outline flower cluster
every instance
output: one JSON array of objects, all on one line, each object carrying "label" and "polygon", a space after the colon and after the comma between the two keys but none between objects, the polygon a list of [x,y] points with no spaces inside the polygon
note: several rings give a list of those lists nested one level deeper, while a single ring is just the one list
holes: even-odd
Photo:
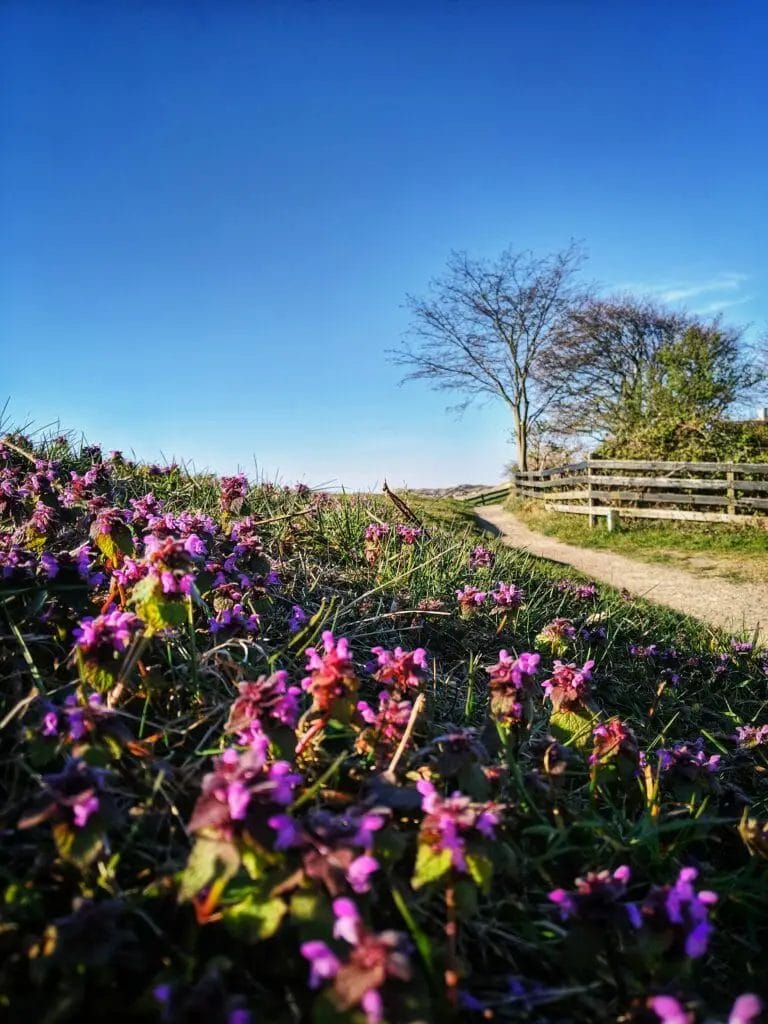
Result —
[{"label": "flower cluster", "polygon": [[575,890],[569,891],[559,888],[552,890],[548,895],[549,900],[557,906],[562,920],[577,920],[601,926],[614,925],[629,925],[637,930],[643,921],[636,905],[630,902],[623,902],[631,875],[628,865],[622,865],[613,872],[606,870],[587,873],[584,877],[575,879]]},{"label": "flower cluster", "polygon": [[239,743],[249,743],[254,733],[266,732],[271,725],[279,725],[295,728],[299,715],[299,703],[301,691],[298,687],[289,685],[288,674],[285,670],[279,670],[268,676],[261,676],[255,681],[246,681],[238,684],[239,695],[232,704],[225,728],[228,733],[237,734]]},{"label": "flower cluster", "polygon": [[580,600],[592,600],[598,597],[598,589],[595,583],[591,582],[584,584],[568,579],[562,579],[556,585],[557,590],[562,593],[566,593]]},{"label": "flower cluster", "polygon": [[683,948],[686,956],[696,958],[703,956],[707,949],[713,927],[709,919],[709,910],[718,900],[717,894],[709,890],[695,891],[694,884],[699,872],[691,866],[681,869],[674,884],[654,887],[641,906],[642,922],[658,931],[671,932],[672,941]]},{"label": "flower cluster", "polygon": [[240,473],[233,476],[223,476],[221,479],[221,496],[220,500],[222,511],[226,513],[235,512],[239,512],[244,500],[248,493],[249,485],[247,478],[244,474]]},{"label": "flower cluster", "polygon": [[482,568],[491,569],[495,563],[496,559],[495,553],[481,545],[477,545],[470,554],[469,561],[469,567],[474,570]]},{"label": "flower cluster", "polygon": [[457,792],[448,797],[441,797],[431,781],[422,779],[416,784],[422,799],[422,808],[425,814],[420,831],[420,841],[434,851],[449,851],[451,867],[462,874],[468,872],[467,855],[467,837],[474,833],[491,840],[495,838],[495,830],[500,821],[500,806],[492,803],[473,803],[469,797]]},{"label": "flower cluster", "polygon": [[127,649],[141,628],[141,620],[133,613],[120,611],[114,608],[96,617],[87,617],[81,620],[79,626],[72,631],[79,654],[86,660],[100,664],[108,663]]},{"label": "flower cluster", "polygon": [[291,802],[294,788],[302,781],[302,777],[294,772],[288,762],[280,760],[268,765],[263,750],[252,747],[241,753],[230,747],[214,760],[214,770],[203,777],[200,795],[195,805],[188,827],[191,832],[212,831],[227,839],[235,837],[241,829],[256,825],[261,820],[265,821],[277,806],[285,806]]},{"label": "flower cluster", "polygon": [[462,617],[470,617],[485,601],[487,597],[487,593],[482,591],[470,584],[466,584],[462,589],[456,591],[456,596]]},{"label": "flower cluster", "polygon": [[621,757],[636,766],[639,762],[639,751],[636,738],[631,728],[617,718],[613,718],[596,726],[593,730],[593,751],[589,758],[589,764],[594,765],[605,765]]},{"label": "flower cluster", "polygon": [[496,613],[508,613],[516,611],[521,607],[525,599],[525,594],[523,590],[519,588],[514,584],[506,584],[502,582],[498,582],[494,590],[491,591],[489,595],[494,606],[492,610]]},{"label": "flower cluster", "polygon": [[499,653],[499,661],[487,669],[489,675],[490,703],[491,712],[500,723],[506,725],[519,723],[523,716],[522,698],[532,695],[536,677],[539,672],[541,657],[538,653],[525,652],[516,657],[511,656],[507,651],[502,649]]},{"label": "flower cluster", "polygon": [[587,660],[580,669],[573,663],[567,664],[555,659],[551,677],[542,683],[547,698],[551,701],[554,713],[562,710],[571,711],[584,707],[589,695],[589,684],[592,679],[592,672],[595,662],[591,660]]},{"label": "flower cluster", "polygon": [[348,641],[343,637],[336,641],[331,631],[323,631],[322,636],[324,654],[315,648],[308,648],[306,652],[307,660],[306,669],[310,674],[302,680],[302,688],[311,695],[314,708],[322,714],[327,714],[331,712],[336,701],[349,696],[357,690],[358,680],[350,653]]},{"label": "flower cluster", "polygon": [[376,660],[366,667],[376,681],[386,687],[393,695],[404,696],[419,689],[428,671],[427,651],[423,648],[417,648],[411,651],[404,651],[400,646],[391,651],[379,646],[371,648]]},{"label": "flower cluster", "polygon": [[310,940],[301,944],[301,953],[310,963],[310,987],[316,989],[326,982],[332,982],[333,1002],[342,1013],[358,1006],[364,1011],[368,1024],[380,1024],[384,1015],[384,998],[382,989],[389,979],[407,983],[412,978],[409,959],[410,947],[403,934],[394,931],[372,932],[366,928],[354,903],[345,897],[333,901],[335,920],[333,937],[347,944],[348,951],[344,960],[335,954],[324,941]]},{"label": "flower cluster", "polygon": [[768,723],[757,727],[750,725],[738,726],[734,737],[741,748],[751,748],[759,746],[768,745]]},{"label": "flower cluster", "polygon": [[575,640],[577,633],[576,628],[571,621],[565,618],[559,617],[546,624],[536,637],[537,644],[545,647],[554,654],[559,655],[563,654],[571,641]]}]

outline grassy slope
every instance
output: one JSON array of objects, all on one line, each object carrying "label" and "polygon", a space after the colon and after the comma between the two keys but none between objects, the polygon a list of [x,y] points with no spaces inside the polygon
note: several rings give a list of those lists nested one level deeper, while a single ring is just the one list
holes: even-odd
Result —
[{"label": "grassy slope", "polygon": [[618,532],[608,533],[603,516],[599,517],[594,528],[589,527],[587,517],[546,511],[538,502],[512,500],[508,506],[531,529],[581,547],[610,550],[643,560],[674,564],[702,575],[719,575],[736,580],[764,582],[768,575],[768,530],[761,527],[645,521],[624,519]]},{"label": "grassy slope", "polygon": [[[237,992],[272,1021],[293,1021],[285,999],[310,1012],[306,965],[297,954],[296,926],[289,914],[279,934],[254,948],[231,936],[220,922],[197,928],[187,907],[176,908],[174,881],[190,849],[180,821],[188,821],[211,752],[225,744],[221,732],[237,678],[253,678],[279,664],[297,682],[304,672],[303,647],[316,639],[322,626],[349,638],[361,674],[371,646],[426,646],[434,660],[427,709],[405,768],[435,757],[435,742],[450,728],[486,725],[487,697],[484,667],[497,660],[499,648],[535,650],[540,629],[558,615],[582,624],[597,617],[608,637],[597,644],[578,636],[568,647],[566,660],[596,659],[595,704],[600,716],[622,715],[646,750],[703,735],[709,750],[731,751],[734,725],[766,719],[766,679],[756,658],[729,656],[727,639],[692,620],[603,588],[596,603],[580,601],[555,587],[563,570],[485,539],[497,557],[493,572],[468,570],[468,554],[479,539],[464,507],[448,500],[412,502],[431,527],[430,538],[418,549],[406,550],[391,536],[373,567],[362,559],[361,536],[372,515],[395,522],[400,518],[383,499],[352,497],[322,504],[312,516],[276,521],[263,529],[264,543],[283,580],[278,592],[259,601],[262,623],[258,643],[237,642],[207,660],[206,616],[196,611],[194,644],[186,629],[151,644],[144,655],[148,679],[158,676],[157,689],[136,678],[120,710],[139,739],[157,733],[152,755],[139,761],[123,752],[111,765],[120,775],[120,799],[133,816],[130,834],[116,832],[108,869],[62,867],[51,846],[48,826],[18,834],[13,825],[39,786],[40,749],[30,761],[41,710],[23,705],[0,740],[0,764],[9,801],[2,809],[7,916],[5,972],[0,971],[0,990],[35,1020],[51,1007],[56,1021],[74,1020],[80,1006],[99,1006],[109,1019],[153,1020],[151,986],[169,978],[191,987],[217,964],[227,992]],[[757,817],[768,817],[764,759],[729,759],[720,789],[684,797],[665,791],[656,821],[645,812],[636,781],[592,788],[584,756],[574,752],[563,775],[548,775],[539,748],[549,729],[547,707],[538,701],[531,739],[516,747],[506,770],[499,750],[488,759],[502,768],[496,796],[508,805],[508,822],[496,846],[501,861],[492,890],[462,914],[459,945],[465,987],[491,1001],[498,1020],[531,1020],[531,1005],[539,1022],[614,1020],[637,998],[668,987],[685,996],[698,995],[722,1013],[738,990],[759,987],[768,930],[765,862],[750,858],[737,836],[741,789]],[[703,883],[722,893],[710,958],[687,964],[670,953],[659,961],[603,926],[585,957],[578,948],[596,935],[568,939],[545,895],[554,886],[572,887],[574,876],[627,862],[633,866],[632,898],[641,898],[649,884],[670,882],[682,864],[699,864]],[[7,685],[0,702],[0,716],[20,705],[37,680],[56,701],[74,688],[66,645],[35,624],[45,593],[11,587],[2,595],[6,613],[22,641],[6,634],[0,647]],[[361,900],[377,928],[407,928],[443,964],[443,903],[436,893],[408,888],[418,820],[404,814],[399,826],[404,853],[394,848],[372,895]],[[140,943],[142,958],[124,958],[119,944],[105,966],[72,946],[58,947],[29,966],[25,947],[82,895],[131,908],[124,926]],[[454,590],[469,582],[486,589],[495,579],[520,584],[528,598],[516,618],[497,633],[497,622],[483,610],[467,621],[457,617]],[[175,509],[201,508],[217,516],[217,489],[210,481],[152,478],[118,473],[117,503],[152,488]],[[309,801],[321,805],[325,791],[359,800],[359,779],[367,769],[350,751],[348,765],[338,767],[339,738],[300,763],[309,785],[324,780]],[[302,509],[307,497],[256,488],[241,511],[263,520]],[[653,642],[678,649],[681,680],[660,688],[660,666],[628,655],[629,644]],[[74,620],[94,611],[86,594],[74,599],[62,591],[56,613],[66,638]],[[301,643],[287,635],[284,619],[294,601],[318,616]],[[424,1020],[470,1019],[466,1013],[452,1014],[436,982]],[[533,1002],[510,998],[509,976],[520,977]],[[412,612],[424,598],[443,602],[433,617]],[[391,904],[392,887],[407,892],[408,917]],[[441,781],[448,791],[462,784],[446,761]],[[365,682],[363,693],[370,701],[378,688]],[[401,774],[400,786],[413,785],[413,775]],[[606,956],[603,937],[617,946]]]}]

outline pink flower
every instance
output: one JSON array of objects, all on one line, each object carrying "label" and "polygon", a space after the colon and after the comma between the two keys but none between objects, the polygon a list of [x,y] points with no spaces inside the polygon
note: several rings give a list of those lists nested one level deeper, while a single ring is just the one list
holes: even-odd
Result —
[{"label": "pink flower", "polygon": [[589,695],[589,683],[592,678],[592,670],[595,663],[593,659],[585,662],[581,669],[577,668],[575,663],[565,664],[557,659],[553,666],[552,676],[542,683],[546,697],[552,701],[553,711],[558,712],[562,707],[566,710],[572,710],[583,705]]}]

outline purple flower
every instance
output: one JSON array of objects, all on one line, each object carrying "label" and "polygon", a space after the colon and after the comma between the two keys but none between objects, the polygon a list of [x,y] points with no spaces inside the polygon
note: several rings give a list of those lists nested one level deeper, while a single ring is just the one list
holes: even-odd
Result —
[{"label": "purple flower", "polygon": [[560,654],[564,653],[570,641],[576,638],[577,633],[576,628],[567,618],[556,618],[544,626],[536,638],[537,643],[550,649],[553,653]]},{"label": "purple flower", "polygon": [[59,564],[57,559],[51,554],[45,551],[40,557],[40,564],[41,568],[48,578],[51,579],[55,578],[59,571]]},{"label": "purple flower", "polygon": [[559,660],[555,660],[551,678],[542,683],[546,697],[552,702],[553,709],[556,713],[562,708],[569,710],[582,706],[589,695],[589,684],[592,678],[592,670],[595,663],[593,659],[585,662],[581,669],[577,668],[575,663],[565,664]]},{"label": "purple flower", "polygon": [[641,919],[637,908],[633,903],[622,903],[631,874],[630,869],[627,865],[622,865],[614,871],[589,872],[584,877],[575,879],[576,890],[570,891],[559,888],[551,891],[548,895],[549,900],[557,905],[562,921],[573,919],[603,926],[614,923],[619,926],[631,925],[634,929],[640,927]]},{"label": "purple flower", "polygon": [[434,850],[449,850],[451,854],[451,863],[454,869],[465,874],[468,870],[466,855],[466,836],[474,831],[491,840],[495,837],[495,828],[499,824],[501,807],[492,803],[475,803],[458,791],[446,798],[441,797],[431,782],[423,779],[417,783],[417,789],[422,797],[422,808],[425,814],[420,830],[420,842],[424,842]]},{"label": "purple flower", "polygon": [[470,554],[469,563],[470,569],[487,568],[489,569],[493,567],[496,557],[493,552],[481,545],[477,545]]},{"label": "purple flower", "polygon": [[761,999],[756,994],[746,993],[736,999],[730,1013],[728,1020],[728,1024],[750,1024],[757,1019],[762,1012],[763,1006]]},{"label": "purple flower", "polygon": [[424,648],[417,648],[412,651],[405,651],[399,646],[392,651],[379,646],[371,649],[377,660],[366,667],[376,681],[384,685],[395,695],[405,696],[411,691],[419,689],[428,671],[427,653]]},{"label": "purple flower", "polygon": [[462,589],[456,591],[456,596],[462,617],[469,617],[486,601],[487,593],[478,589],[470,584],[466,584]]},{"label": "purple flower", "polygon": [[513,584],[506,584],[502,582],[498,582],[495,590],[491,591],[490,596],[495,606],[494,611],[499,612],[505,612],[514,611],[520,608],[525,599],[525,592]]},{"label": "purple flower", "polygon": [[126,650],[140,629],[142,624],[135,614],[113,609],[102,615],[84,618],[73,631],[77,647],[82,656],[88,660],[97,661],[109,661]]},{"label": "purple flower", "polygon": [[335,701],[357,690],[357,680],[348,642],[344,637],[336,641],[331,631],[324,631],[322,635],[324,654],[315,648],[306,648],[307,662],[306,668],[311,673],[302,680],[302,688],[311,694],[315,708],[322,713],[329,713]]},{"label": "purple flower", "polygon": [[422,537],[424,532],[422,528],[403,524],[397,524],[395,528],[397,535],[405,545],[414,545],[418,539]]},{"label": "purple flower", "polygon": [[261,730],[270,724],[286,725],[295,729],[299,715],[299,701],[301,694],[299,687],[288,685],[288,672],[279,669],[267,677],[261,675],[256,682],[242,682],[238,685],[239,695],[233,703],[226,726],[226,731],[232,733],[244,733],[256,722]]},{"label": "purple flower", "polygon": [[751,748],[768,744],[768,723],[757,727],[750,725],[738,726],[734,737],[737,741],[740,748]]},{"label": "purple flower", "polygon": [[291,633],[297,633],[309,620],[309,616],[301,607],[295,603],[292,607],[292,611],[288,621],[288,628]]},{"label": "purple flower", "polygon": [[355,859],[350,865],[346,873],[347,880],[355,893],[360,894],[370,891],[370,875],[379,870],[380,865],[377,859],[367,854],[363,854]]},{"label": "purple flower", "polygon": [[100,806],[98,797],[93,794],[90,795],[84,794],[72,805],[73,818],[75,826],[80,828],[85,827],[91,815],[97,812]]},{"label": "purple flower", "polygon": [[341,963],[324,942],[317,940],[301,943],[300,950],[301,954],[310,962],[310,973],[309,986],[313,989],[318,988],[323,982],[334,978],[341,967]]},{"label": "purple flower", "polygon": [[695,891],[693,884],[699,872],[691,866],[681,869],[675,883],[670,886],[654,887],[642,905],[643,918],[653,926],[661,928],[672,928],[688,957],[697,958],[706,953],[709,937],[713,929],[708,917],[708,911],[718,900],[717,894],[708,890]]},{"label": "purple flower", "polygon": [[651,996],[647,1001],[647,1005],[656,1015],[661,1024],[693,1024],[694,1018],[676,998],[668,995]]},{"label": "purple flower", "polygon": [[279,761],[267,766],[265,759],[265,750],[252,747],[241,753],[232,748],[225,750],[214,762],[214,769],[203,778],[201,791],[188,826],[191,833],[206,829],[217,829],[226,837],[231,837],[242,822],[254,815],[263,816],[267,822],[278,806],[286,806],[293,798],[293,789],[302,781],[302,777],[294,772],[289,762]]}]

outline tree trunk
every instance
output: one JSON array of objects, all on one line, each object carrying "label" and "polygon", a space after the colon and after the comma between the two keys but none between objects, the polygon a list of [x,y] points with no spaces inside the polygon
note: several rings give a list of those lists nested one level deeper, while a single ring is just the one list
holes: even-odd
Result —
[{"label": "tree trunk", "polygon": [[523,422],[518,414],[515,414],[515,429],[518,459],[518,465],[521,472],[528,472],[528,437],[527,424]]}]

